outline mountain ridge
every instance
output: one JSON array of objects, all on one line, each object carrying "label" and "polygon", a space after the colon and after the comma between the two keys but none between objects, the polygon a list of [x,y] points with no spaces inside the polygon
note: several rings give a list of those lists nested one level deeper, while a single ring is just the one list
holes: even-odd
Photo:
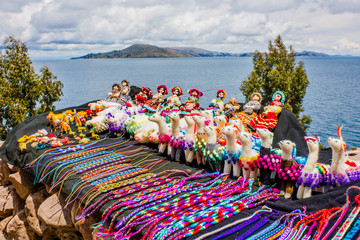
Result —
[{"label": "mountain ridge", "polygon": [[[109,52],[101,53],[90,53],[83,56],[71,58],[72,59],[102,59],[125,58],[174,58],[197,57],[251,57],[255,54],[253,52],[241,53],[232,53],[212,51],[206,50],[201,48],[191,47],[159,47],[154,45],[144,44],[134,44],[122,50],[114,50]],[[301,57],[332,57],[332,55],[312,51],[303,51],[301,52],[296,52],[296,56]],[[342,57],[342,55],[333,55],[335,57]]]}]

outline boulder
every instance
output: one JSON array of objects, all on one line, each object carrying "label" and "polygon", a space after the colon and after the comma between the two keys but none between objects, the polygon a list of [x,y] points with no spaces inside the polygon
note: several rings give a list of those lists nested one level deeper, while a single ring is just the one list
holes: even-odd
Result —
[{"label": "boulder", "polygon": [[23,170],[19,170],[21,171],[11,174],[10,173],[9,179],[14,186],[16,190],[16,191],[22,199],[26,200],[29,194],[35,192],[36,189],[35,188],[33,184],[34,178],[31,174]]},{"label": "boulder", "polygon": [[8,179],[10,174],[10,170],[7,164],[4,160],[0,159],[0,185],[5,186],[7,183],[8,185],[9,180]]},{"label": "boulder", "polygon": [[11,186],[0,186],[0,218],[4,218],[8,216],[12,215],[14,209],[12,191],[13,187]]},{"label": "boulder", "polygon": [[8,217],[7,217],[1,220],[0,223],[0,229],[1,231],[5,231],[6,227],[8,223],[13,217],[14,216],[10,216]]},{"label": "boulder", "polygon": [[28,221],[29,228],[33,230],[37,235],[46,237],[51,238],[56,236],[55,233],[55,229],[45,224],[38,219],[37,212],[40,205],[44,202],[47,197],[46,190],[44,189],[40,191],[29,195],[26,200],[25,208],[25,212],[27,223]]},{"label": "boulder", "polygon": [[82,235],[83,239],[87,239],[92,240],[99,239],[101,238],[98,238],[92,234],[93,230],[91,227],[92,224],[99,222],[99,220],[92,216],[88,217],[88,218],[77,221],[75,220],[76,214],[78,209],[79,201],[75,201],[72,207],[71,211],[71,215],[73,223],[75,227]]},{"label": "boulder", "polygon": [[59,200],[57,194],[53,194],[42,203],[38,208],[37,215],[42,222],[52,227],[59,229],[71,231],[75,231],[76,230],[72,223],[71,216],[71,206],[68,206],[65,210],[64,207],[66,204],[65,198],[67,198],[62,194],[60,194]]},{"label": "boulder", "polygon": [[23,210],[19,212],[8,222],[8,223],[6,227],[6,232],[9,236],[10,238],[20,240],[30,240],[29,236],[27,232],[26,223],[25,211]]},{"label": "boulder", "polygon": [[[58,238],[62,240],[83,240],[83,239],[80,233],[72,231],[63,230],[59,229],[57,229],[56,232],[57,239]],[[87,238],[86,240],[88,240]]]}]

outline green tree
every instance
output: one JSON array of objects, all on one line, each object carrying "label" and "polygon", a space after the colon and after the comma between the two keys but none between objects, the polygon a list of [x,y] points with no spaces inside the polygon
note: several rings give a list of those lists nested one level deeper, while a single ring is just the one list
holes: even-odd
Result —
[{"label": "green tree", "polygon": [[45,66],[41,68],[41,75],[35,73],[30,59],[28,55],[28,50],[26,44],[10,36],[4,40],[5,53],[0,52],[0,139],[6,138],[7,133],[15,126],[29,117],[43,112],[56,110],[52,103],[59,100],[63,94],[62,89],[63,85],[60,81],[56,81],[56,76]]},{"label": "green tree", "polygon": [[260,92],[263,96],[263,104],[270,104],[273,93],[278,90],[282,91],[286,97],[284,108],[292,112],[297,118],[305,131],[310,127],[311,120],[309,115],[300,115],[304,110],[302,103],[306,93],[306,89],[309,83],[303,62],[301,61],[297,62],[295,58],[295,53],[291,47],[287,49],[279,35],[272,44],[270,40],[268,48],[268,52],[262,53],[256,50],[253,57],[253,71],[248,75],[246,80],[242,82],[240,89],[248,101],[253,92]]}]

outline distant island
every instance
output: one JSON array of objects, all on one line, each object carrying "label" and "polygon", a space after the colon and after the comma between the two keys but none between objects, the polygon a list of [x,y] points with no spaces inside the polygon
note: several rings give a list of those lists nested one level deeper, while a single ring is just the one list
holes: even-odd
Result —
[{"label": "distant island", "polygon": [[[211,51],[199,48],[189,47],[168,47],[164,48],[146,44],[135,44],[131,46],[122,50],[115,50],[110,52],[100,53],[91,53],[83,56],[71,58],[72,59],[103,59],[126,58],[174,58],[197,57],[252,57],[254,52],[248,53],[230,53]],[[331,55],[310,51],[304,51],[296,53],[296,56],[301,57],[331,57]],[[335,55],[339,58],[341,56]]]}]

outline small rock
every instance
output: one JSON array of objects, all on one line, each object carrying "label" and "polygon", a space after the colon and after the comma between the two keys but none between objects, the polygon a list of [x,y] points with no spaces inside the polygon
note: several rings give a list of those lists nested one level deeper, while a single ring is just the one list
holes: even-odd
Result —
[{"label": "small rock", "polygon": [[12,201],[13,209],[13,213],[15,214],[20,211],[24,209],[25,203],[25,202],[17,193],[14,187],[14,186],[10,185],[9,188],[11,191],[11,200],[8,201]]},{"label": "small rock", "polygon": [[14,173],[9,176],[9,179],[15,187],[16,191],[22,199],[26,200],[29,194],[35,192],[35,188],[33,184],[34,178],[31,174],[23,170],[19,170],[21,171]]},{"label": "small rock", "polygon": [[76,200],[73,205],[71,211],[71,215],[73,223],[75,227],[82,235],[83,239],[96,239],[97,237],[92,234],[93,229],[91,227],[92,224],[99,222],[99,220],[92,216],[88,217],[88,218],[76,221],[75,219],[76,215],[78,209],[79,201]]},{"label": "small rock", "polygon": [[14,207],[13,204],[11,191],[11,187],[9,186],[0,186],[0,218],[4,218],[8,216],[12,215]]},{"label": "small rock", "polygon": [[37,235],[42,236],[51,237],[55,237],[55,229],[45,224],[38,219],[37,212],[40,205],[44,202],[47,197],[46,190],[44,189],[40,191],[29,195],[26,200],[25,209],[26,218],[30,229],[32,229]]},{"label": "small rock", "polygon": [[20,171],[20,168],[16,166],[9,163],[7,163],[8,166],[11,172],[14,173]]},{"label": "small rock", "polygon": [[4,160],[0,159],[0,185],[5,186],[7,183],[8,185],[9,180],[8,179],[10,174],[10,170],[7,164]]},{"label": "small rock", "polygon": [[0,229],[1,231],[5,230],[8,223],[8,222],[14,217],[11,216],[7,217],[1,220],[0,223]]},{"label": "small rock", "polygon": [[37,214],[41,221],[50,226],[55,228],[59,228],[59,229],[72,231],[76,230],[72,223],[71,216],[71,206],[68,206],[65,210],[64,207],[66,204],[65,197],[62,193],[60,196],[59,201],[57,194],[53,194],[53,195],[46,199],[39,207]]},{"label": "small rock", "polygon": [[27,232],[25,224],[25,210],[18,212],[9,222],[7,225],[6,229],[6,233],[8,234],[10,238],[20,240],[30,240],[30,239]]},{"label": "small rock", "polygon": [[57,238],[60,238],[62,240],[83,240],[82,235],[81,237],[80,233],[72,231],[69,231],[58,229],[56,231]]}]

